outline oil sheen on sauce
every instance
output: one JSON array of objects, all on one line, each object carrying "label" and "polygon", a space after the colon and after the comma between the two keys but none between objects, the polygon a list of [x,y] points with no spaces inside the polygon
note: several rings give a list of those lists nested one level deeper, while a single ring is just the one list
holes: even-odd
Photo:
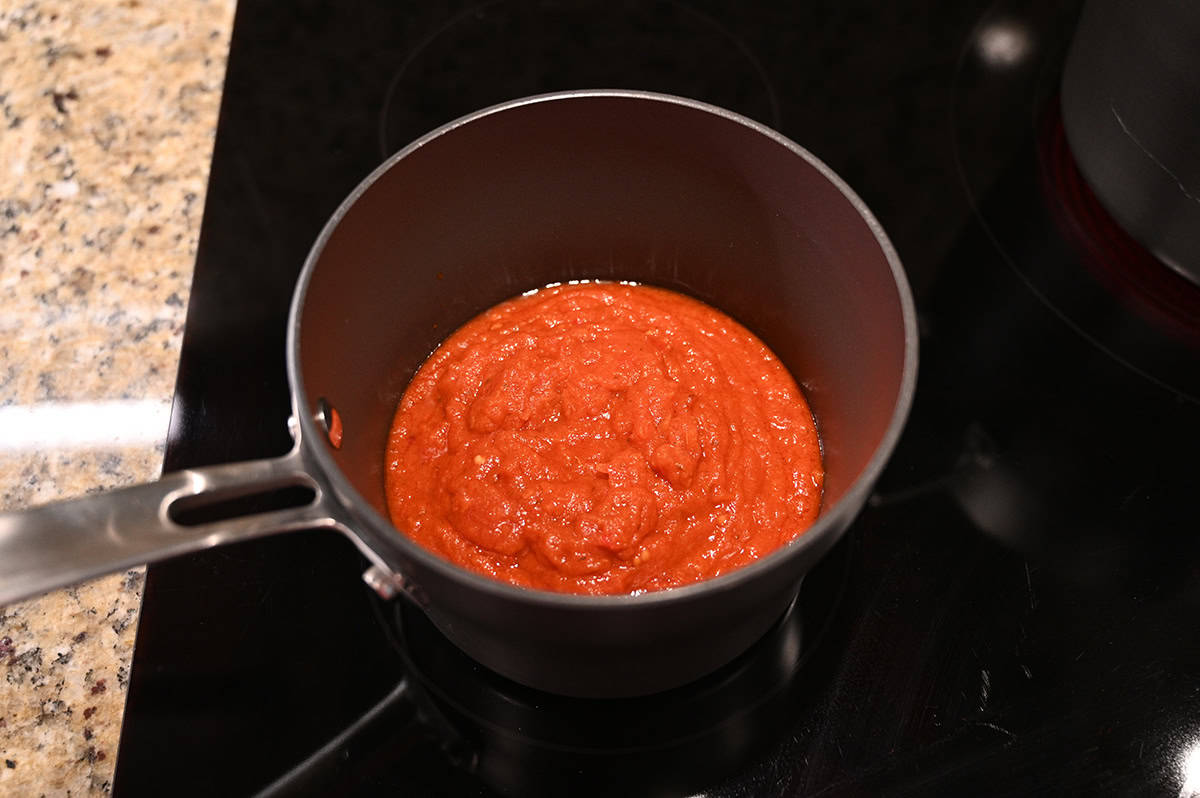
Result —
[{"label": "oil sheen on sauce", "polygon": [[459,328],[423,364],[404,394],[393,421],[386,454],[386,492],[392,523],[416,542],[460,566],[516,585],[569,593],[616,594],[659,590],[709,579],[752,562],[804,532],[818,515],[824,477],[813,415],[793,378],[765,344],[730,317],[696,300],[664,289],[621,283],[591,282],[553,286],[501,303]]}]

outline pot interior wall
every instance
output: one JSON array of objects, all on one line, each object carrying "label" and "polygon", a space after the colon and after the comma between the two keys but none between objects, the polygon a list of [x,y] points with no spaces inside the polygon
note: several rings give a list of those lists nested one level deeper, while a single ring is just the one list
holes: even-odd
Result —
[{"label": "pot interior wall", "polygon": [[339,410],[345,429],[344,445],[334,457],[360,493],[386,517],[382,488],[384,448],[391,417],[405,386],[426,356],[455,328],[494,303],[551,282],[581,279],[635,280],[694,295],[729,313],[755,332],[777,353],[802,385],[817,417],[825,450],[827,507],[843,495],[867,463],[890,421],[900,387],[904,349],[901,303],[882,249],[854,206],[813,166],[784,145],[739,123],[704,110],[646,98],[592,96],[531,103],[485,116],[436,137],[398,161],[357,200],[331,235],[312,274],[300,321],[300,351],[307,402],[324,396]]}]

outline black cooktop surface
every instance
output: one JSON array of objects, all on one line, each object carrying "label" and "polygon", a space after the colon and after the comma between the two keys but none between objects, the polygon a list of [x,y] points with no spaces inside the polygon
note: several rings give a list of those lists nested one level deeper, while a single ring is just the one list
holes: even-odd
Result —
[{"label": "black cooktop surface", "polygon": [[1200,405],[1200,317],[1195,286],[1173,280],[1109,219],[1073,168],[1056,111],[1057,78],[1078,10],[1076,2],[833,2],[507,0],[421,3],[242,0],[237,13],[166,458],[167,470],[281,454],[290,447],[284,341],[290,291],[309,247],[334,207],[373,167],[413,138],[466,112],[510,98],[564,88],[642,88],[723,104],[778,129],[827,162],[861,194],[895,242],[916,294],[922,330],[920,379],[909,427],[865,512],[827,560],[805,579],[799,603],[746,655],[699,683],[649,699],[588,703],[534,693],[486,672],[454,649],[408,604],[380,602],[360,581],[361,558],[341,537],[316,531],[245,543],[152,566],[147,581],[115,784],[118,795],[288,793],[480,796],[507,793],[746,796],[855,795],[1200,794],[1200,535],[1196,534]]}]

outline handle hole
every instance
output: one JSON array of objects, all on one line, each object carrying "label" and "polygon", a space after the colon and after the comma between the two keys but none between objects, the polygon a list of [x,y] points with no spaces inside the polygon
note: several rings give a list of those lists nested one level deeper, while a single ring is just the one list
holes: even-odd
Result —
[{"label": "handle hole", "polygon": [[171,521],[180,526],[196,526],[261,514],[284,509],[307,506],[316,500],[316,491],[308,485],[287,485],[246,494],[242,488],[232,495],[230,491],[203,493],[181,497],[170,504],[167,514]]}]

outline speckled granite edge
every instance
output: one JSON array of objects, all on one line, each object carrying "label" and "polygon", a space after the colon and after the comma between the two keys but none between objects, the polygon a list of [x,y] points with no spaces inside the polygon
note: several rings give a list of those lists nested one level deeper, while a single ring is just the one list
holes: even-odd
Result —
[{"label": "speckled granite edge", "polygon": [[[10,509],[156,478],[159,473],[233,15],[233,0],[175,3],[164,0],[37,0],[0,6],[0,507]],[[0,795],[76,795],[110,792],[142,586],[140,569],[0,609]]]}]

